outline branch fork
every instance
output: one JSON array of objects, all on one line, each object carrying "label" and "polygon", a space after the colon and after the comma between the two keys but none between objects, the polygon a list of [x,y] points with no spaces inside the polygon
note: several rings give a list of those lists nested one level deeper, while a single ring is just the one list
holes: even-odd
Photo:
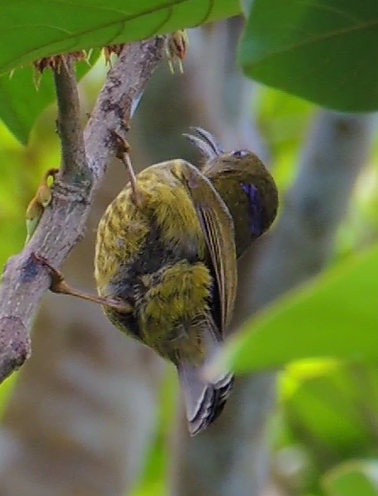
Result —
[{"label": "branch fork", "polygon": [[0,382],[21,366],[31,353],[30,332],[34,317],[43,295],[52,283],[48,271],[35,260],[33,253],[46,258],[52,266],[59,267],[75,244],[84,234],[86,222],[95,193],[100,185],[108,163],[118,152],[109,130],[116,129],[122,135],[128,129],[130,120],[151,75],[164,54],[165,37],[159,36],[145,41],[125,45],[115,65],[110,71],[83,133],[80,122],[81,115],[73,62],[69,55],[54,74],[58,106],[58,128],[61,145],[61,166],[52,188],[52,201],[45,209],[35,232],[23,251],[9,259],[4,267],[0,289]]}]

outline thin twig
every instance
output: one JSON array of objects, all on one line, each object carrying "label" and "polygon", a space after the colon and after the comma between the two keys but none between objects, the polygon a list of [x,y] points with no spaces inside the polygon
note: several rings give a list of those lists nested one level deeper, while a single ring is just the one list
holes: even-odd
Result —
[{"label": "thin twig", "polygon": [[61,143],[61,178],[66,182],[80,185],[81,181],[90,182],[92,178],[91,172],[87,164],[83,134],[80,120],[81,118],[80,105],[76,79],[75,75],[74,58],[69,55],[62,59],[62,63],[53,71],[58,107],[57,127]]},{"label": "thin twig", "polygon": [[117,62],[109,74],[84,132],[84,146],[80,143],[81,138],[74,133],[80,134],[80,117],[78,99],[68,97],[73,95],[72,80],[72,73],[69,68],[56,79],[59,95],[59,131],[63,149],[62,154],[67,172],[55,182],[52,203],[45,211],[37,229],[31,240],[22,252],[10,258],[4,268],[0,290],[0,382],[21,365],[30,354],[31,349],[29,335],[34,316],[43,295],[49,286],[49,276],[45,269],[36,263],[30,255],[34,252],[43,256],[55,267],[59,268],[71,249],[83,235],[87,219],[95,190],[99,187],[109,161],[115,154],[114,140],[111,139],[111,131],[115,130],[121,134],[128,128],[128,123],[142,95],[151,74],[162,57],[164,41],[163,36],[125,46]]}]

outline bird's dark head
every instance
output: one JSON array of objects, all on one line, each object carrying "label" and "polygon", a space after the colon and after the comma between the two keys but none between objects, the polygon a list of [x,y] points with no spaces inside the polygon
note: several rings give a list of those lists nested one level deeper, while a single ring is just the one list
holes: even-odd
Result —
[{"label": "bird's dark head", "polygon": [[[227,152],[222,149],[214,138],[208,131],[197,127],[192,129],[196,134],[186,134],[187,138],[199,149],[205,161],[201,169],[203,173],[213,184],[225,202],[233,217],[237,236],[244,239],[236,242],[240,254],[249,242],[258,237],[268,229],[276,217],[278,205],[278,192],[273,178],[261,160],[251,151],[247,149],[236,150]],[[247,242],[246,225],[249,230],[248,243]]]}]

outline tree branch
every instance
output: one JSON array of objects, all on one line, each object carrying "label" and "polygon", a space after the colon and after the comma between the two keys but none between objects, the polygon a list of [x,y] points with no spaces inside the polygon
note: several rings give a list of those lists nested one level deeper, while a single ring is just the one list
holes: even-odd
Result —
[{"label": "tree branch", "polygon": [[55,267],[59,267],[72,248],[83,235],[94,193],[100,184],[109,161],[115,154],[115,148],[109,131],[114,130],[124,133],[153,71],[162,57],[164,41],[164,37],[157,37],[150,40],[130,44],[124,47],[116,64],[109,74],[85,130],[83,143],[81,137],[79,104],[76,91],[73,86],[72,71],[68,63],[55,78],[58,94],[60,139],[62,144],[63,174],[56,181],[53,188],[53,196],[51,204],[45,211],[37,229],[31,240],[21,253],[9,259],[4,268],[0,290],[0,382],[4,380],[10,373],[22,365],[31,352],[29,335],[33,318],[43,295],[49,286],[50,280],[47,271],[34,261],[30,254],[34,252],[43,256]]},{"label": "tree branch", "polygon": [[61,177],[65,182],[72,183],[79,185],[81,181],[90,182],[92,178],[87,163],[83,134],[81,124],[81,119],[80,104],[75,73],[74,61],[74,57],[69,55],[63,58],[57,69],[53,71],[58,107],[58,112],[57,125],[61,143]]}]

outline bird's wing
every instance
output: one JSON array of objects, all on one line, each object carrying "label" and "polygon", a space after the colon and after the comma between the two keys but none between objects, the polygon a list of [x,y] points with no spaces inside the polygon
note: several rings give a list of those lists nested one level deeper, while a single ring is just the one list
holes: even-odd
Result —
[{"label": "bird's wing", "polygon": [[237,273],[235,241],[233,220],[223,200],[207,178],[196,168],[188,162],[180,160],[180,170],[181,180],[186,186],[201,224],[215,274],[219,293],[221,309],[221,331],[222,335],[230,322],[234,307],[237,285]]}]

